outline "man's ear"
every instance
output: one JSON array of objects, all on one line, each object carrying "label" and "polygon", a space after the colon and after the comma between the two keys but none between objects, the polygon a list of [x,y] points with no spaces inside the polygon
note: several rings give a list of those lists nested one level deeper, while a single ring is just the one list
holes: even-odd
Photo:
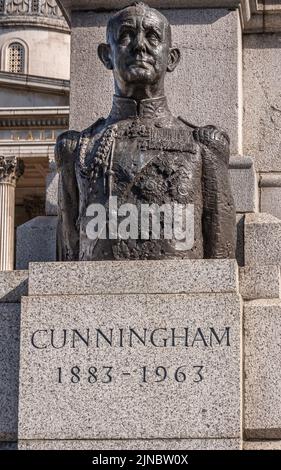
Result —
[{"label": "man's ear", "polygon": [[112,70],[113,68],[113,66],[111,58],[111,51],[110,46],[109,44],[101,43],[98,47],[98,54],[99,58],[104,65],[107,69]]},{"label": "man's ear", "polygon": [[177,48],[170,48],[169,52],[169,56],[167,68],[167,71],[170,72],[174,71],[178,64],[180,60],[180,50]]}]

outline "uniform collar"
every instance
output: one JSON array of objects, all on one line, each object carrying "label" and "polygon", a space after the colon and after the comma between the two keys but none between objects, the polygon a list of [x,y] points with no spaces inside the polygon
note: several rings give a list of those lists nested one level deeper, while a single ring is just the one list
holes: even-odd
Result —
[{"label": "uniform collar", "polygon": [[137,101],[131,98],[120,97],[114,94],[112,108],[107,120],[111,122],[116,122],[116,121],[139,117],[140,118],[153,118],[155,119],[171,115],[167,105],[167,100],[165,96],[157,97],[159,98],[146,99],[139,101]]}]

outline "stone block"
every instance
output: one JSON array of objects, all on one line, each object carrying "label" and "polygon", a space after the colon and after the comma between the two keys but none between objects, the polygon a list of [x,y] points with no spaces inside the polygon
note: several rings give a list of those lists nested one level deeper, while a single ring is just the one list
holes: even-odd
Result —
[{"label": "stone block", "polygon": [[264,266],[248,266],[239,270],[240,274],[240,280],[239,284],[240,288],[240,292],[243,298],[247,300],[252,300],[262,298],[280,298],[280,267],[275,265],[266,265]]},{"label": "stone block", "polygon": [[17,303],[21,301],[21,297],[28,294],[28,271],[17,271],[0,271],[0,303]]},{"label": "stone block", "polygon": [[[240,344],[240,296],[236,293],[198,293],[194,294],[148,293],[127,293],[127,287],[124,282],[124,292],[114,293],[107,292],[94,295],[55,295],[29,296],[24,299],[21,329],[20,403],[19,408],[19,439],[24,440],[61,440],[162,439],[239,439],[241,431]],[[214,260],[214,272],[209,273],[211,278],[215,278],[216,264]],[[108,276],[113,267],[108,262]],[[126,268],[133,263],[122,262]],[[77,284],[81,281],[78,275]]]},{"label": "stone block", "polygon": [[18,417],[19,360],[20,348],[20,304],[10,304],[0,303],[0,368],[1,372],[0,381],[0,441],[17,441]]},{"label": "stone block", "polygon": [[135,440],[130,439],[126,440],[59,440],[55,441],[45,440],[37,441],[39,440],[26,441],[20,440],[18,444],[19,450],[240,450],[242,446],[240,439],[170,439]]},{"label": "stone block", "polygon": [[246,450],[281,450],[281,440],[274,440],[270,441],[263,440],[265,441],[244,441],[243,445],[243,449]]},{"label": "stone block", "polygon": [[245,303],[244,310],[244,327],[245,331],[244,350],[245,355],[244,362],[245,366],[244,405],[244,431],[246,439],[281,439],[281,391],[280,368],[281,342],[280,343],[281,331],[281,300],[257,300]]},{"label": "stone block", "polygon": [[53,171],[48,174],[46,178],[46,198],[45,207],[46,215],[49,216],[56,216],[58,212],[58,184],[59,176],[57,172]]},{"label": "stone block", "polygon": [[[166,76],[166,89],[168,101],[173,113],[181,116],[198,126],[212,124],[225,129],[230,134],[232,154],[242,153],[242,102],[241,93],[242,87],[241,78],[242,56],[241,35],[238,10],[232,11],[225,9],[171,9],[162,11],[172,24],[173,43],[181,48],[181,62],[175,71]],[[71,94],[70,101],[70,127],[79,130],[87,127],[98,118],[107,116],[110,110],[112,97],[114,91],[111,71],[106,70],[99,60],[96,52],[98,44],[105,41],[105,28],[110,14],[93,11],[80,12],[75,10],[72,15]]]},{"label": "stone block", "polygon": [[257,214],[246,214],[245,219],[245,244],[244,248],[245,252],[245,265],[258,265],[281,264],[281,220],[269,214],[263,213],[259,213]]},{"label": "stone block", "polygon": [[281,219],[281,175],[275,174],[261,174],[260,181],[260,187],[261,187],[260,191],[261,197],[260,195],[261,203],[261,211],[271,214],[277,218]]},{"label": "stone block", "polygon": [[235,204],[236,212],[240,213],[251,212],[256,212],[258,209],[258,192],[257,175],[254,167],[253,160],[249,157],[241,157],[237,156],[231,158],[229,167],[230,169],[230,181]]},{"label": "stone block", "polygon": [[281,59],[280,34],[246,34],[243,38],[243,78],[244,110],[243,137],[244,135],[244,152],[253,155],[255,159],[255,166],[257,171],[266,172],[276,172],[281,171],[280,146],[280,139],[276,137],[280,134],[281,120],[281,106],[280,83],[279,79],[281,72]]},{"label": "stone block", "polygon": [[16,251],[16,268],[20,270],[28,269],[29,262],[36,261],[56,261],[56,239],[57,217],[45,216],[39,216],[25,223],[17,228]]},{"label": "stone block", "polygon": [[106,261],[55,263],[31,263],[29,274],[29,295],[75,295],[133,293],[186,293],[193,294],[208,292],[212,293],[233,292],[238,292],[238,274],[236,260],[175,260],[153,261],[149,260],[139,261]]}]

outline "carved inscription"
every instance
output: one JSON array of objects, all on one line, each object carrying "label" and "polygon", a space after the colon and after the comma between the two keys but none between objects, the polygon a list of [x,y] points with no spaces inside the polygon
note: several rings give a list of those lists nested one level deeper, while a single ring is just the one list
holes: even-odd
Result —
[{"label": "carved inscription", "polygon": [[[117,348],[117,353],[119,348],[185,348],[188,352],[188,348],[195,348],[199,351],[205,349],[229,348],[231,344],[230,326],[217,328],[213,326],[207,327],[187,327],[170,328],[156,327],[151,329],[145,328],[140,329],[132,327],[124,328],[86,328],[82,330],[75,329],[39,329],[32,332],[30,339],[32,347],[38,350],[63,350],[67,349],[74,350],[99,350],[109,348]],[[117,380],[132,380],[140,384],[149,384],[167,382],[175,382],[180,384],[189,383],[199,384],[204,380],[205,372],[205,366],[199,358],[197,363],[191,364],[177,363],[175,358],[174,364],[162,364],[130,366],[116,368],[109,364],[87,363],[80,363],[74,364],[69,367],[54,366],[53,381],[58,384],[68,384],[72,385],[85,383],[90,385],[99,384],[111,384]]]}]

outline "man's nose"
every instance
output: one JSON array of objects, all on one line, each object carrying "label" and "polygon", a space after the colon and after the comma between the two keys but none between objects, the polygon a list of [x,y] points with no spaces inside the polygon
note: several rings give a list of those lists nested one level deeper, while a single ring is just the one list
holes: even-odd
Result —
[{"label": "man's nose", "polygon": [[136,35],[135,40],[135,42],[134,47],[135,51],[140,52],[145,52],[146,48],[145,43],[145,36],[143,32],[141,31]]}]

